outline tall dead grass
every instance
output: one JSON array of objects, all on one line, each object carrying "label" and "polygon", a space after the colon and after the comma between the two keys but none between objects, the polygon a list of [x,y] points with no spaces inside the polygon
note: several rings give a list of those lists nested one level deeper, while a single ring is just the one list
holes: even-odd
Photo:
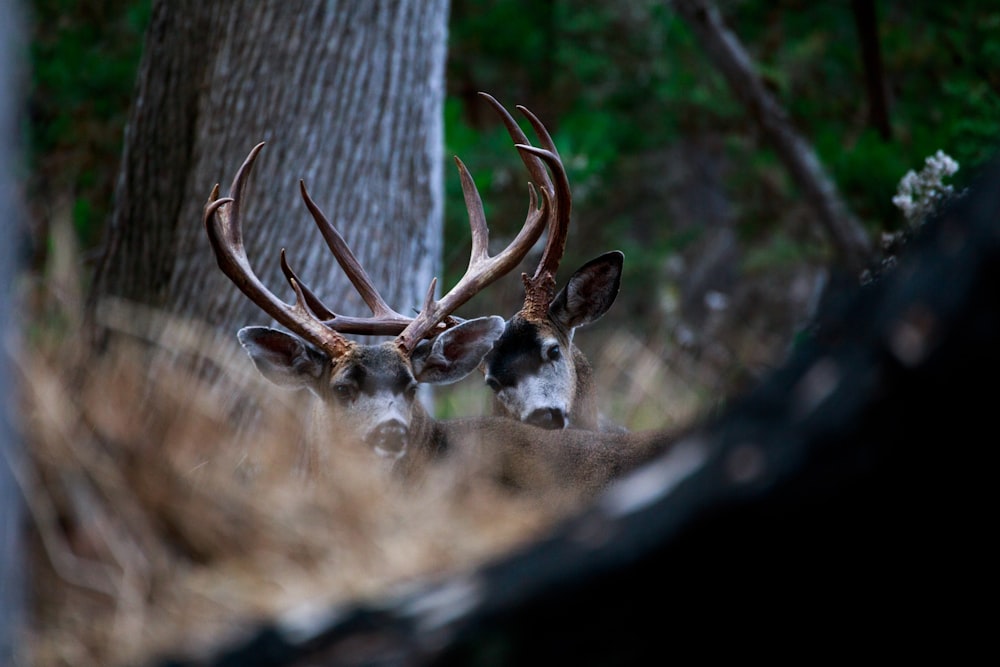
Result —
[{"label": "tall dead grass", "polygon": [[[328,443],[334,453],[319,476],[306,479],[300,469],[300,446],[305,436],[300,401],[262,381],[235,342],[157,313],[111,303],[101,311],[104,324],[116,330],[113,345],[101,355],[90,353],[74,334],[73,317],[66,318],[60,332],[37,330],[15,352],[19,391],[14,413],[24,441],[23,454],[11,463],[26,500],[30,522],[30,621],[23,644],[25,665],[139,665],[162,653],[203,649],[233,636],[256,621],[300,608],[382,596],[416,579],[470,568],[536,536],[574,507],[574,498],[554,489],[551,497],[519,496],[465,476],[459,467],[442,465],[416,483],[403,483],[363,449]],[[210,356],[213,378],[210,382],[187,370],[194,355]]]}]

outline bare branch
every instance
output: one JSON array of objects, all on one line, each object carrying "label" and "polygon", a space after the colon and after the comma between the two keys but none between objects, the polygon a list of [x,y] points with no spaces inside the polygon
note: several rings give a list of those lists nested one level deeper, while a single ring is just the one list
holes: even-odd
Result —
[{"label": "bare branch", "polygon": [[733,91],[770,142],[814,209],[843,262],[854,271],[860,271],[867,266],[873,255],[872,243],[867,233],[842,200],[833,181],[826,172],[814,150],[793,126],[784,108],[765,86],[757,73],[751,58],[738,39],[724,24],[717,8],[710,0],[672,0],[671,5],[690,26],[708,55],[726,79]]}]

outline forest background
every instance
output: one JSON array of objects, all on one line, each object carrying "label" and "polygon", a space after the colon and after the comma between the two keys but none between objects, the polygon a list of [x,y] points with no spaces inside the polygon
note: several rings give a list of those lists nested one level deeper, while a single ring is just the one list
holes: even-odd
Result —
[{"label": "forest background", "polygon": [[[622,294],[607,316],[576,340],[597,361],[615,417],[634,427],[655,426],[741,388],[777,362],[808,318],[829,276],[832,247],[784,164],[670,3],[642,1],[594,3],[456,0],[451,6],[446,112],[445,286],[464,271],[468,234],[461,194],[449,157],[460,154],[475,175],[491,219],[520,219],[525,197],[517,166],[496,167],[509,148],[506,133],[475,97],[486,90],[508,105],[523,104],[546,121],[567,164],[574,195],[574,218],[560,280],[589,258],[613,248],[626,252]],[[876,245],[908,223],[892,200],[901,177],[941,149],[959,163],[956,188],[993,152],[1000,124],[1000,11],[984,3],[811,3],[788,0],[773,3],[719,2],[726,24],[745,46],[767,85],[832,178],[849,210],[861,221]],[[38,0],[30,4],[32,77],[27,118],[29,229],[22,252],[39,277],[52,270],[53,234],[70,224],[81,251],[83,280],[100,250],[150,5],[149,1],[77,2]],[[881,89],[868,86],[858,17],[866,12],[876,20]],[[518,285],[513,280],[506,292],[495,286],[492,313],[508,315],[516,309]],[[679,412],[664,416],[661,400],[647,415],[644,395],[663,395],[665,384]],[[476,405],[444,403],[445,415],[479,409]],[[635,378],[641,367],[657,369],[650,378]]]}]

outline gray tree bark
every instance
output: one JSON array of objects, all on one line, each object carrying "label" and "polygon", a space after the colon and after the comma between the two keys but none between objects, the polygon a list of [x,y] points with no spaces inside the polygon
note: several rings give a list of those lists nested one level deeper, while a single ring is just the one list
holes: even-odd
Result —
[{"label": "gray tree bark", "polygon": [[[0,244],[0,345],[0,395],[6,404],[13,390],[8,355],[14,334],[14,307],[12,289],[14,282],[16,240],[23,235],[23,209],[14,184],[16,156],[23,155],[17,140],[18,134],[17,111],[23,98],[22,62],[19,55],[23,52],[20,2],[0,2],[0,90],[5,91],[0,97],[0,210],[6,212],[2,218],[5,242]],[[23,504],[11,468],[21,450],[6,408],[0,411],[0,664],[15,664],[18,628],[23,620],[24,589],[23,584]]]},{"label": "gray tree bark", "polygon": [[89,299],[91,310],[111,295],[234,331],[243,324],[265,324],[270,319],[249,302],[218,269],[202,225],[202,209],[214,183],[226,194],[235,172],[253,146],[263,139],[267,144],[256,164],[245,210],[245,244],[254,269],[274,293],[290,301],[294,298],[279,269],[278,252],[284,246],[296,271],[334,310],[367,316],[367,309],[333,261],[298,194],[298,179],[304,179],[311,195],[343,234],[390,304],[403,313],[420,306],[427,287],[440,266],[443,216],[443,112],[448,0],[332,0],[322,3],[299,0],[236,0],[224,3],[158,0],[154,4],[109,225],[106,246]]}]

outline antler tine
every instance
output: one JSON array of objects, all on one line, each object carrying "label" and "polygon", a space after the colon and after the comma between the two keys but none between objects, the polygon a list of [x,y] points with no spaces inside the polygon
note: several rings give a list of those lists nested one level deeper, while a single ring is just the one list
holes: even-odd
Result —
[{"label": "antler tine", "polygon": [[355,317],[337,314],[324,304],[320,298],[302,281],[288,264],[285,258],[284,250],[282,250],[282,271],[290,282],[294,280],[301,290],[306,304],[312,313],[321,319],[323,324],[337,332],[367,335],[397,335],[414,319],[397,314],[393,317],[386,317],[382,319],[374,317]]},{"label": "antler tine", "polygon": [[516,108],[528,119],[540,141],[541,147],[551,152],[557,156],[559,155],[558,151],[552,138],[546,127],[535,114],[525,107],[517,104]]},{"label": "antler tine", "polygon": [[[478,94],[489,103],[500,116],[515,145],[531,145],[531,143],[511,114],[492,96],[484,92]],[[528,153],[521,152],[522,159],[531,177],[538,186],[547,190],[553,197],[555,192],[544,162]],[[540,120],[523,106],[519,105],[515,107],[526,116],[540,138],[543,147],[558,155],[554,145],[549,134]]]},{"label": "antler tine", "polygon": [[[402,315],[390,307],[380,294],[369,276],[348,245],[343,237],[310,197],[303,181],[300,180],[300,193],[316,225],[338,263],[355,288],[372,312],[372,316],[365,318],[338,315],[323,305],[316,296],[306,289],[307,302],[324,320],[325,325],[339,332],[374,335],[397,335],[411,323],[413,318]],[[289,268],[285,274],[294,277],[294,272]]]},{"label": "antler tine", "polygon": [[[491,258],[488,252],[488,229],[481,197],[468,170],[460,159],[455,157],[456,165],[459,171],[473,239],[469,264],[465,275],[451,292],[440,300],[443,305],[465,279],[478,271],[482,282],[480,289],[510,271],[520,262],[537,240],[543,228],[542,224],[553,204],[547,192],[542,189],[542,206],[538,205],[538,197],[533,186],[529,182],[529,206],[524,225],[505,250]],[[517,144],[518,151],[537,150]],[[467,298],[454,306],[453,311],[468,299]],[[468,298],[477,293],[473,292]]]},{"label": "antler tine", "polygon": [[219,267],[228,278],[254,303],[278,322],[332,356],[340,356],[352,347],[352,343],[335,331],[327,327],[308,310],[305,303],[305,297],[296,279],[288,277],[296,296],[294,304],[284,302],[267,289],[254,272],[250,264],[243,242],[241,224],[241,211],[244,192],[255,160],[265,142],[261,142],[253,148],[237,172],[231,187],[229,197],[218,198],[219,188],[215,186],[206,204],[204,214],[204,224]]},{"label": "antler tine", "polygon": [[[488,250],[489,232],[481,197],[467,168],[456,155],[454,159],[459,172],[465,204],[468,213],[471,235],[471,248],[469,266],[488,257]],[[536,194],[529,184],[529,206],[532,210],[536,205]]]},{"label": "antler tine", "polygon": [[[488,285],[514,268],[524,258],[541,234],[555,202],[546,188],[541,188],[541,205],[533,187],[529,187],[529,206],[524,225],[507,248],[491,258],[486,250],[488,233],[481,198],[470,174],[460,159],[456,158],[456,165],[459,171],[473,236],[473,251],[466,273],[452,289],[438,301],[428,300],[411,325],[399,335],[396,343],[405,349],[412,351],[421,338],[436,327],[442,320]],[[557,174],[563,170],[561,161],[550,151],[517,144],[518,152],[527,152],[547,163]],[[568,181],[563,174],[556,182],[557,195],[559,202],[568,198]],[[530,160],[524,159],[526,166]]]},{"label": "antler tine", "polygon": [[558,154],[550,150],[542,149],[530,146],[518,146],[523,152],[529,152],[545,159],[550,165],[558,163],[559,169],[553,168],[553,172],[557,180],[555,209],[550,221],[547,240],[542,256],[534,275],[530,280],[534,283],[540,281],[551,279],[553,281],[565,248],[571,214],[572,202],[568,177]]},{"label": "antler tine", "polygon": [[298,284],[302,292],[307,306],[317,317],[324,320],[331,319],[336,316],[311,290],[298,276],[291,268],[287,261],[285,249],[282,248],[280,254],[280,263],[282,271],[286,278],[289,282],[294,281]]}]

